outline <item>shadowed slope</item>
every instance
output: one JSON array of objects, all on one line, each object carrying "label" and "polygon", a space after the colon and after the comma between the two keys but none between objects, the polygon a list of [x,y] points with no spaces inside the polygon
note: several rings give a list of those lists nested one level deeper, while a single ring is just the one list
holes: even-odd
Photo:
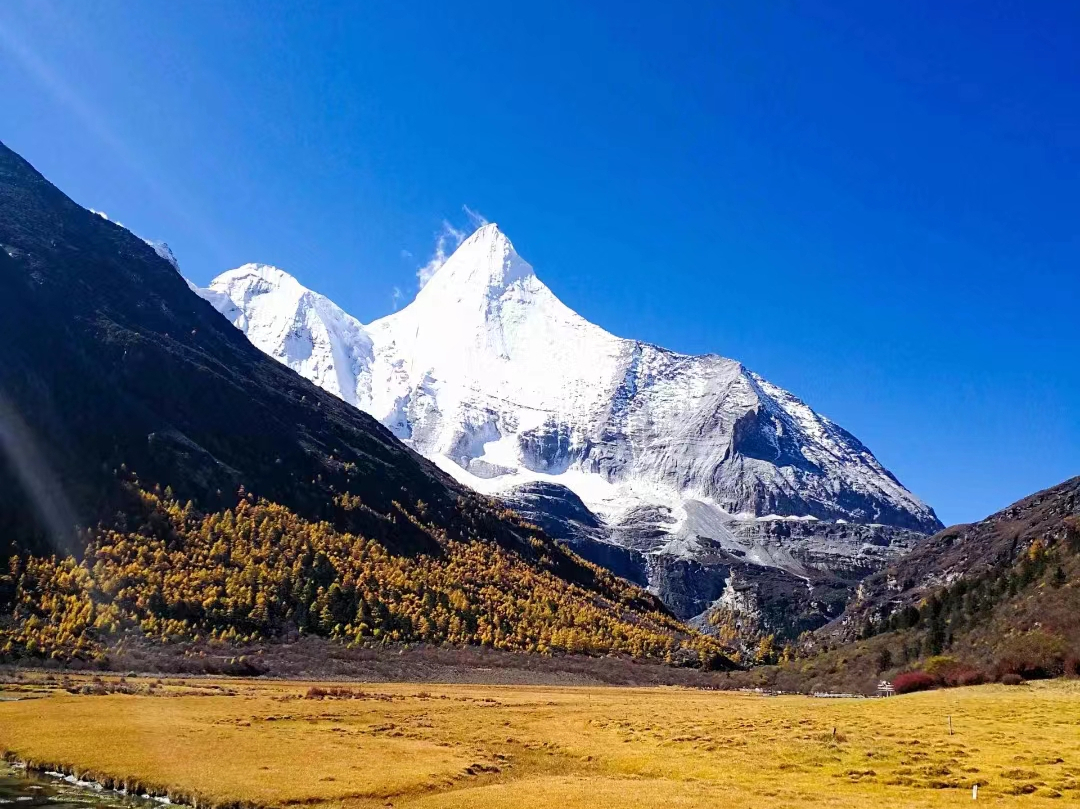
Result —
[{"label": "shadowed slope", "polygon": [[[210,507],[233,502],[239,485],[311,517],[329,517],[330,492],[349,491],[380,512],[389,511],[392,499],[423,500],[445,518],[459,490],[444,474],[403,446],[376,421],[321,390],[258,351],[213,308],[191,292],[172,266],[132,233],[76,205],[6,147],[0,146],[0,337],[7,355],[0,369],[0,396],[19,421],[5,424],[43,459],[83,522],[95,521],[112,485],[113,469],[123,464]],[[13,501],[25,487],[4,486],[0,501],[4,524],[13,527],[23,506]],[[5,452],[6,478],[18,477],[16,455]]]}]

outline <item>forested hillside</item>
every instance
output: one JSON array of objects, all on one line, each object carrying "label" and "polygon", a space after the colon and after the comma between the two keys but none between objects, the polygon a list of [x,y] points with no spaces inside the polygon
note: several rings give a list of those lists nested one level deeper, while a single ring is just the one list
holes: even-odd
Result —
[{"label": "forested hillside", "polygon": [[1015,674],[1030,678],[1080,673],[1080,478],[1076,478],[1026,499],[978,524],[951,528],[929,539],[913,556],[867,582],[863,599],[850,607],[845,624],[836,628],[840,635],[874,638],[880,661],[902,666],[944,655],[956,658],[958,667],[973,670],[986,679]]},{"label": "forested hillside", "polygon": [[[479,502],[464,507],[466,530],[456,537],[399,509],[387,517],[388,530],[405,521],[437,540],[437,553],[395,555],[381,542],[337,531],[328,523],[306,521],[285,507],[243,495],[235,507],[206,515],[166,493],[147,492],[133,482],[125,486],[130,500],[119,526],[88,532],[83,557],[16,557],[5,583],[15,607],[7,630],[0,629],[0,652],[10,658],[34,656],[105,661],[107,650],[126,640],[248,642],[307,633],[359,644],[374,642],[476,644],[509,651],[599,654],[617,653],[705,667],[725,665],[715,640],[688,631],[638,588],[572,556],[524,523],[517,525],[528,541],[513,549],[482,540],[495,520],[514,520]],[[343,495],[337,505],[346,511],[358,505]]]}]

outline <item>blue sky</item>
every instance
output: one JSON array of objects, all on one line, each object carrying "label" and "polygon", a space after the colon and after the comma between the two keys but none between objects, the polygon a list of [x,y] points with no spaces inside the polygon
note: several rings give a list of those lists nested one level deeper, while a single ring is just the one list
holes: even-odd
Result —
[{"label": "blue sky", "polygon": [[578,3],[340,3],[9,0],[0,5],[0,137],[81,204],[106,212],[143,236],[168,240],[187,275],[199,283],[246,261],[276,263],[366,322],[391,310],[395,287],[410,298],[444,219],[464,229],[467,206],[501,225],[545,282],[571,307],[609,330],[687,352],[716,352],[740,360],[856,434],[947,522],[974,520],[1080,471],[1080,7],[1069,3],[952,2]]}]

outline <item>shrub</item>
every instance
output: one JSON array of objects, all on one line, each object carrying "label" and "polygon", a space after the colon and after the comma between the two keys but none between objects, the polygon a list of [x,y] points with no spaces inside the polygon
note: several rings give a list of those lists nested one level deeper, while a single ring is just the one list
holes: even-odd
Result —
[{"label": "shrub", "polygon": [[982,684],[987,680],[982,672],[972,668],[962,668],[956,670],[949,675],[951,680],[947,684],[959,686],[970,686]]},{"label": "shrub", "polygon": [[1068,677],[1073,677],[1080,676],[1080,656],[1071,653],[1065,660],[1064,667],[1064,674]]},{"label": "shrub", "polygon": [[950,656],[936,655],[927,659],[923,667],[923,671],[932,677],[940,679],[944,677],[951,671],[959,667],[960,663],[954,658]]},{"label": "shrub", "polygon": [[1012,686],[1021,685],[1026,681],[1018,674],[1010,672],[1002,675],[1000,682],[1004,685]]},{"label": "shrub", "polygon": [[1064,673],[1065,644],[1061,638],[1039,630],[1034,630],[1010,637],[999,648],[999,657],[997,665],[997,672],[1000,676],[1011,673],[1019,675],[1024,679],[1038,679],[1059,676]]},{"label": "shrub", "polygon": [[984,676],[979,670],[950,656],[935,656],[928,659],[923,667],[923,671],[935,679],[939,684],[949,687],[976,685],[984,682]]},{"label": "shrub", "polygon": [[934,677],[922,671],[911,671],[897,675],[893,682],[893,686],[897,694],[907,693],[935,688],[938,684]]}]

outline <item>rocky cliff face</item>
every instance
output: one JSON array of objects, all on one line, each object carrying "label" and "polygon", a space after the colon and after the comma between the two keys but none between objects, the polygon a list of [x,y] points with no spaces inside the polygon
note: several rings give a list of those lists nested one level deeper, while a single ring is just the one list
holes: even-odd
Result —
[{"label": "rocky cliff face", "polygon": [[675,527],[662,509],[637,508],[622,522],[613,526],[596,517],[572,491],[554,483],[531,483],[509,490],[503,496],[513,507],[552,536],[569,544],[580,555],[656,592],[676,615],[709,632],[709,615],[716,610],[727,611],[740,627],[752,628],[753,633],[793,637],[836,619],[861,581],[911,549],[925,536],[913,530],[887,526],[817,521],[762,520],[724,520],[712,529],[705,527],[691,537]]},{"label": "rocky cliff face", "polygon": [[225,273],[200,293],[268,354],[375,417],[408,444],[462,482],[484,493],[506,497],[554,535],[572,543],[586,556],[652,588],[682,618],[703,614],[727,590],[733,569],[744,570],[744,579],[780,576],[793,587],[813,590],[821,580],[842,588],[905,551],[918,535],[941,527],[933,511],[907,489],[854,436],[738,362],[715,355],[690,356],[610,334],[564,306],[540,280],[496,225],[485,225],[464,242],[405,309],[365,326],[276,267],[250,265]]}]

